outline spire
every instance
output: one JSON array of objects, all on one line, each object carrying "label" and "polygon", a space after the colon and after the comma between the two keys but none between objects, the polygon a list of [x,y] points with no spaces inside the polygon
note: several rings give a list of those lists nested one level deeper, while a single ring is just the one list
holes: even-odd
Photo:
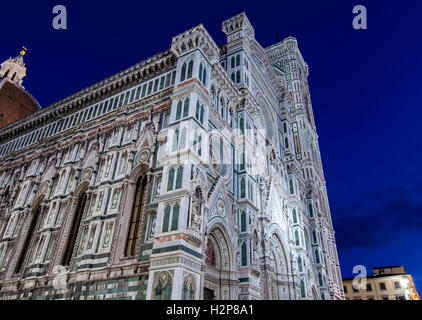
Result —
[{"label": "spire", "polygon": [[19,86],[21,86],[23,78],[26,76],[26,69],[25,64],[22,57],[26,54],[27,50],[24,46],[22,49],[19,54],[19,55],[14,58],[10,58],[1,64],[0,73],[0,80],[6,79]]}]

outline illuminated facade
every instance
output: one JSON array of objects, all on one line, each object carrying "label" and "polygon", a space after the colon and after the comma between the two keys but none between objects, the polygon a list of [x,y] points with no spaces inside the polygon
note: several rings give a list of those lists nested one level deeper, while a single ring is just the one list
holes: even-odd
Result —
[{"label": "illuminated facade", "polygon": [[412,276],[406,272],[403,266],[391,266],[389,267],[381,267],[373,268],[373,275],[366,278],[366,285],[362,288],[353,286],[353,278],[343,279],[344,289],[345,295],[347,300],[421,300],[415,286]]},{"label": "illuminated facade", "polygon": [[343,288],[307,80],[308,69],[293,37],[264,49],[255,39],[255,32],[244,12],[223,22],[222,28],[227,37],[227,43],[219,47],[201,24],[172,38],[170,49],[156,55],[0,130],[0,298],[7,299],[344,299]]}]

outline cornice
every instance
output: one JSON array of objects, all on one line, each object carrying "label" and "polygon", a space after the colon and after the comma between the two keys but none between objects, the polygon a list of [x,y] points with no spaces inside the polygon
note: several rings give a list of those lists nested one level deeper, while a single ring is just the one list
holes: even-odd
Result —
[{"label": "cornice", "polygon": [[126,69],[106,79],[88,87],[74,94],[40,110],[23,119],[13,123],[1,129],[0,130],[0,141],[4,141],[12,137],[23,133],[40,125],[46,124],[51,120],[56,120],[84,106],[89,103],[100,99],[119,91],[133,83],[148,79],[160,73],[167,71],[175,66],[176,58],[170,50],[166,50]]}]

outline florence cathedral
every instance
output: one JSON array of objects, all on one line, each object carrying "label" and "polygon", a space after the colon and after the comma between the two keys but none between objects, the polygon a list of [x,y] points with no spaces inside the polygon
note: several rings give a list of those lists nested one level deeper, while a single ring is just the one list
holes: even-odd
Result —
[{"label": "florence cathedral", "polygon": [[173,37],[169,48],[83,90],[43,108],[22,85],[26,72],[24,51],[0,65],[0,299],[31,299],[218,300],[341,300],[344,295],[335,239],[308,85],[309,69],[299,50],[297,40],[291,37],[265,48],[256,41],[254,29],[245,14],[241,13],[221,23],[227,42],[219,47],[202,24]]}]

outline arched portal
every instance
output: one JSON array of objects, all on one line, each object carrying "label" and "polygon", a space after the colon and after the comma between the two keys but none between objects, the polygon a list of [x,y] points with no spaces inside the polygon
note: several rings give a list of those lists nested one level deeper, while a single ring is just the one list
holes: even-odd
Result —
[{"label": "arched portal", "polygon": [[233,296],[233,284],[230,279],[231,279],[230,275],[234,266],[234,262],[232,256],[233,251],[223,226],[218,226],[213,228],[208,235],[208,240],[205,253],[206,255],[205,259],[206,265],[204,288],[204,300],[211,300],[232,299],[237,298]]},{"label": "arched portal", "polygon": [[289,299],[289,284],[288,265],[288,261],[285,249],[280,239],[277,234],[273,234],[271,238],[271,248],[274,267],[270,272],[269,277],[270,283],[268,287],[268,299],[275,300],[285,300]]}]

